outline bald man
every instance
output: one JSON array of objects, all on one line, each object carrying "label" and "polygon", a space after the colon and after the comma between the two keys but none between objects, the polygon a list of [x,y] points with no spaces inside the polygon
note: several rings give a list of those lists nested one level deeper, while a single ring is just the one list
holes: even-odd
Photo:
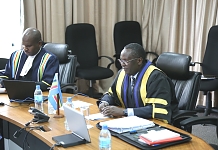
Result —
[{"label": "bald man", "polygon": [[56,56],[43,48],[42,46],[43,44],[40,31],[35,28],[27,28],[23,33],[22,40],[22,44],[23,48],[12,53],[8,62],[5,68],[5,71],[0,72],[0,87],[5,87],[2,83],[3,80],[16,80],[35,81],[37,85],[38,83],[43,91],[49,89],[47,88],[51,86],[53,79],[55,73],[58,73],[59,67],[59,62]]}]

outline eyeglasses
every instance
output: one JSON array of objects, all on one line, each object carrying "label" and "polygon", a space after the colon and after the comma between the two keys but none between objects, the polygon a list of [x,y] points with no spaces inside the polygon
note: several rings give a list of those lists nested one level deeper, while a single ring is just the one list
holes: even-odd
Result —
[{"label": "eyeglasses", "polygon": [[120,64],[124,64],[127,65],[132,61],[137,59],[139,58],[133,58],[135,59],[131,59],[127,61],[121,59],[117,59],[119,60]]}]

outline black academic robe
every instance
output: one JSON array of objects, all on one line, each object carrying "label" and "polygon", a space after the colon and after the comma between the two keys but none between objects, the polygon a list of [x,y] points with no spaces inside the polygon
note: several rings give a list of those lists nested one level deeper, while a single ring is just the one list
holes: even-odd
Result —
[{"label": "black academic robe", "polygon": [[124,70],[122,69],[119,71],[114,81],[108,91],[104,95],[101,100],[106,101],[111,105],[116,105],[125,108],[133,108],[134,115],[144,118],[156,118],[161,120],[167,123],[171,122],[172,113],[178,109],[178,102],[175,95],[174,86],[172,82],[161,70],[154,66],[148,61],[137,75],[136,82],[133,91],[132,95],[130,88],[130,76],[126,75]]},{"label": "black academic robe", "polygon": [[[41,85],[41,89],[44,90],[51,86],[55,73],[58,73],[59,71],[59,61],[57,57],[53,54],[49,52],[43,48],[42,47],[39,53],[38,53],[34,59],[32,66],[32,67],[29,71],[26,77],[24,77],[24,80],[28,80],[37,82]],[[22,78],[20,75],[21,72],[26,60],[28,56],[25,54],[23,50],[20,50],[13,52],[10,57],[10,59],[7,64],[5,70],[0,72],[0,78],[2,79],[15,80],[22,80]]]}]

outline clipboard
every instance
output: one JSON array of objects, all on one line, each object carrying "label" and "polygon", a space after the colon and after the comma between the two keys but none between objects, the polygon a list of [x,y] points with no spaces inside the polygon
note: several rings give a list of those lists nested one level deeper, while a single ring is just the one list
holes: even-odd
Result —
[{"label": "clipboard", "polygon": [[[160,149],[166,147],[183,143],[190,141],[192,139],[189,135],[181,133],[177,131],[164,127],[160,126],[157,124],[155,124],[155,126],[150,128],[138,130],[133,133],[129,132],[121,133],[117,133],[113,131],[110,131],[111,135],[116,137],[138,148],[144,150],[153,150]],[[151,129],[156,130],[168,129],[169,130],[180,134],[181,140],[174,141],[170,141],[166,143],[158,144],[151,145],[147,144],[144,142],[139,141],[140,137],[140,135],[147,132],[147,130],[153,130]],[[96,124],[96,127],[101,130],[101,127],[100,122]]]}]

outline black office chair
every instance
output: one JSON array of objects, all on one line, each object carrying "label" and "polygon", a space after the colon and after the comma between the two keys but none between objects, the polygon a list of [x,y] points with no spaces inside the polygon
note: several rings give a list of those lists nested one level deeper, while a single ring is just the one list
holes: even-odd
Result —
[{"label": "black office chair", "polygon": [[5,69],[5,65],[6,65],[9,59],[5,58],[0,58],[0,70],[1,70]]},{"label": "black office chair", "polygon": [[[77,77],[82,79],[89,80],[90,82],[89,90],[86,94],[91,97],[98,98],[102,95],[94,93],[93,82],[97,80],[106,79],[112,77],[114,73],[113,72],[110,68],[110,67],[114,62],[114,61],[111,57],[107,56],[98,56],[98,52],[97,48],[96,41],[95,29],[93,25],[86,23],[77,23],[79,24],[74,24],[67,26],[65,36],[65,42],[70,46],[68,47],[72,50],[72,54],[77,56],[77,60],[79,64],[79,65],[76,70],[76,75]],[[109,62],[108,66],[106,67],[102,67],[98,65],[98,61],[103,57],[108,58]]]},{"label": "black office chair", "polygon": [[[125,46],[130,43],[137,43],[141,45],[143,45],[142,42],[142,37],[141,28],[140,24],[136,21],[120,21],[122,22],[117,22],[114,27],[114,35],[113,33],[114,39],[115,53],[114,58],[115,56],[115,65],[118,70],[122,69],[121,68],[121,66],[118,60],[120,58],[120,54],[124,47]],[[154,59],[152,61],[154,65],[158,57],[158,54],[154,52],[151,52],[147,51],[147,56],[146,56],[148,59],[148,55],[152,54],[154,57]]]},{"label": "black office chair", "polygon": [[218,113],[218,108],[214,107],[212,109],[212,99],[211,92],[214,91],[218,90],[218,66],[217,68],[218,61],[217,56],[218,58],[218,26],[212,26],[209,31],[208,36],[206,48],[203,59],[203,61],[202,63],[198,62],[193,62],[192,61],[191,66],[195,66],[195,64],[200,64],[202,71],[203,76],[206,77],[201,79],[200,89],[206,97],[206,107],[204,106],[199,106],[199,104],[196,108],[197,111],[204,111],[205,109],[205,116],[209,115],[212,112]]},{"label": "black office chair", "polygon": [[191,56],[183,54],[172,53],[170,52],[165,52],[160,55],[157,60],[156,64],[158,68],[165,72],[167,76],[171,78],[175,86],[175,89],[176,97],[179,103],[178,107],[180,111],[178,113],[174,114],[172,120],[173,120],[172,124],[175,126],[179,127],[180,125],[180,121],[190,117],[191,116],[196,116],[196,112],[194,111],[196,104],[200,86],[201,73],[197,72],[189,71],[190,64],[191,60]]},{"label": "black office chair", "polygon": [[191,61],[191,56],[183,54],[172,53],[170,52],[166,52],[161,54],[158,58],[156,63],[157,67],[167,74],[172,80],[175,86],[175,91],[177,99],[179,102],[179,106],[178,104],[179,111],[173,114],[172,119],[172,125],[182,129],[191,133],[192,131],[192,126],[199,124],[208,124],[215,125],[216,127],[216,133],[218,138],[218,118],[212,117],[201,117],[197,116],[197,111],[196,113],[195,108],[199,91],[200,88],[201,74],[200,72],[189,71],[189,69]]},{"label": "black office chair", "polygon": [[70,51],[67,44],[51,43],[46,43],[44,46],[45,49],[51,52],[57,56],[59,60],[59,80],[61,87],[62,92],[69,93],[77,93],[77,87],[75,83],[75,77],[77,62],[77,57],[74,55],[70,55]]}]

